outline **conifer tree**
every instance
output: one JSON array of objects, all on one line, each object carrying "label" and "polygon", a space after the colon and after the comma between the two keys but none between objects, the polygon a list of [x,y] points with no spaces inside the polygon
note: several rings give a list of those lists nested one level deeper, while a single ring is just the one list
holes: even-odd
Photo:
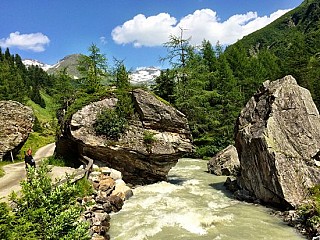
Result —
[{"label": "conifer tree", "polygon": [[168,69],[165,70],[160,72],[160,76],[155,79],[155,84],[153,87],[153,91],[159,96],[167,101],[171,103],[174,103],[175,99],[174,94],[175,96],[175,90],[176,86],[175,79],[173,72]]},{"label": "conifer tree", "polygon": [[78,63],[79,64],[78,69],[82,75],[82,84],[84,85],[86,92],[90,93],[98,91],[101,86],[101,83],[102,79],[106,78],[107,74],[107,60],[104,54],[100,53],[100,49],[94,44],[92,44],[88,49],[89,53],[91,53],[87,56],[82,54]]},{"label": "conifer tree", "polygon": [[123,65],[123,61],[118,61],[118,60],[116,61],[115,80],[116,81],[115,83],[117,88],[120,89],[127,89],[130,85],[129,75],[124,64]]}]

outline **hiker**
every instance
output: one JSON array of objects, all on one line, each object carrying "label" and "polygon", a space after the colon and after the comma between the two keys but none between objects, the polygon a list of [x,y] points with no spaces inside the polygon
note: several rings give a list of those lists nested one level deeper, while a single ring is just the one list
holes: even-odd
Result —
[{"label": "hiker", "polygon": [[30,147],[27,151],[27,152],[25,156],[25,166],[27,170],[28,166],[35,167],[36,167],[36,164],[34,158],[33,160],[32,151]]}]

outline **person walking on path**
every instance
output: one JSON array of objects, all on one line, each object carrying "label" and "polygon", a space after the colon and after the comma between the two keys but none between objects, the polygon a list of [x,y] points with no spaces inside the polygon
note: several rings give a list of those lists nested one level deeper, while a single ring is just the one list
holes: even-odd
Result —
[{"label": "person walking on path", "polygon": [[27,170],[29,165],[31,167],[36,167],[36,164],[34,159],[32,155],[32,151],[30,147],[27,151],[26,155],[25,156],[25,166]]}]

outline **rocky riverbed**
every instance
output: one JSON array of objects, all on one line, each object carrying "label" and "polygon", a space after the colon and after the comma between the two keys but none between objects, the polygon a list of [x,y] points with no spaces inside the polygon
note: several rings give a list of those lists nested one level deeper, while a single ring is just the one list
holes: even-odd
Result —
[{"label": "rocky riverbed", "polygon": [[84,197],[83,199],[79,199],[79,201],[86,209],[83,215],[83,220],[89,222],[90,226],[90,235],[92,236],[92,240],[99,240],[110,239],[108,232],[110,228],[110,213],[120,211],[125,201],[130,198],[133,194],[132,190],[127,185],[122,179],[122,175],[119,171],[106,167],[100,167],[94,166],[94,171],[90,173],[89,179],[92,183],[94,189],[94,193],[90,196]]}]

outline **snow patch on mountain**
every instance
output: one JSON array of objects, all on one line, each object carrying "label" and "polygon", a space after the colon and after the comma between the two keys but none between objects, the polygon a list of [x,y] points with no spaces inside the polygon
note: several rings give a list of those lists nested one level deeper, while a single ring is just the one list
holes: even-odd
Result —
[{"label": "snow patch on mountain", "polygon": [[46,71],[52,67],[52,65],[46,64],[41,62],[37,60],[29,59],[25,59],[21,61],[23,62],[23,63],[26,67],[33,66],[38,66],[44,70],[45,71]]},{"label": "snow patch on mountain", "polygon": [[131,84],[137,85],[144,84],[149,85],[153,84],[156,77],[160,76],[161,69],[154,67],[140,67],[142,68],[138,68],[133,72],[129,74],[129,77]]}]

